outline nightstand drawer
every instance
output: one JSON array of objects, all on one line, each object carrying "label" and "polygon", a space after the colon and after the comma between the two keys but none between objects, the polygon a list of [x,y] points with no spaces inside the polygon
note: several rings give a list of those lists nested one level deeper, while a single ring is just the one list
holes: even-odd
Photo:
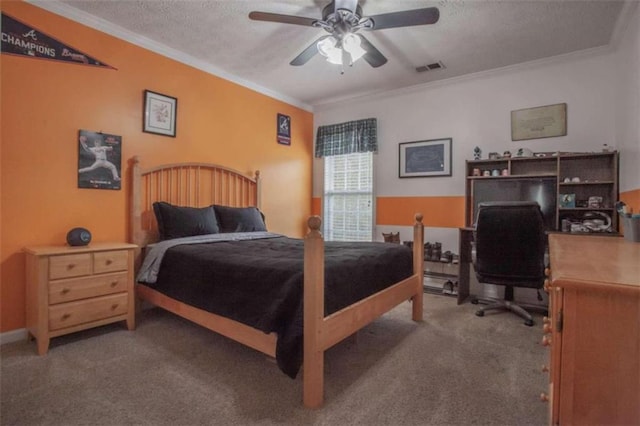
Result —
[{"label": "nightstand drawer", "polygon": [[119,250],[117,251],[107,251],[94,253],[94,267],[93,272],[97,274],[100,273],[122,271],[126,271],[128,268],[128,250]]},{"label": "nightstand drawer", "polygon": [[121,293],[112,295],[61,304],[55,305],[49,307],[49,330],[55,330],[119,315],[127,314],[128,308],[128,297],[127,293]]},{"label": "nightstand drawer", "polygon": [[66,280],[54,281],[50,282],[49,287],[49,304],[55,304],[93,297],[105,295],[127,291],[128,279],[127,271],[122,273],[110,274],[106,275],[85,277]]},{"label": "nightstand drawer", "polygon": [[92,265],[91,262],[91,253],[82,253],[80,254],[74,254],[55,256],[51,256],[49,259],[49,278],[52,279],[66,278],[87,275],[91,274]]}]

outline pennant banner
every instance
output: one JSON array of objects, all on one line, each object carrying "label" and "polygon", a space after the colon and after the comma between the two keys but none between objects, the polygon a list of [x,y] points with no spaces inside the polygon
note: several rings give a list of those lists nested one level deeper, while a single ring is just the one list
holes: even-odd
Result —
[{"label": "pennant banner", "polygon": [[1,27],[2,31],[1,38],[1,54],[7,54],[25,56],[35,58],[52,60],[115,69],[115,68],[101,62],[90,56],[78,51],[39,31],[3,13],[2,16]]}]

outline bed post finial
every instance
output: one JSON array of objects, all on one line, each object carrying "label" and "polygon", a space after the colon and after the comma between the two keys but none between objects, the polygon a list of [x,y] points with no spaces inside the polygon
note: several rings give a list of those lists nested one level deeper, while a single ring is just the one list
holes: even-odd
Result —
[{"label": "bed post finial", "polygon": [[309,217],[308,222],[307,224],[311,231],[319,231],[322,222],[320,217],[316,215]]},{"label": "bed post finial", "polygon": [[423,214],[421,213],[417,213],[416,212],[415,217],[416,222],[421,223],[422,223],[423,219]]}]

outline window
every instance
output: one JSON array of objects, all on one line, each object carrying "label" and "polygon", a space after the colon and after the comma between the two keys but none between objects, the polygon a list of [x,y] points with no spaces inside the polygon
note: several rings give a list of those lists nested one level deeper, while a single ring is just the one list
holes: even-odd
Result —
[{"label": "window", "polygon": [[327,241],[372,241],[373,235],[373,152],[364,152],[330,156],[324,157],[324,187],[323,210],[324,236]]}]

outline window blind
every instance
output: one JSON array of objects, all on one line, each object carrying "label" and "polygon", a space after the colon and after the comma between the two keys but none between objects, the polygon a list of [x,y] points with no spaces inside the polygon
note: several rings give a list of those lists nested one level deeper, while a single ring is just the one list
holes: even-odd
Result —
[{"label": "window blind", "polygon": [[373,236],[373,156],[371,152],[325,156],[323,218],[325,239],[332,241],[371,241]]}]

